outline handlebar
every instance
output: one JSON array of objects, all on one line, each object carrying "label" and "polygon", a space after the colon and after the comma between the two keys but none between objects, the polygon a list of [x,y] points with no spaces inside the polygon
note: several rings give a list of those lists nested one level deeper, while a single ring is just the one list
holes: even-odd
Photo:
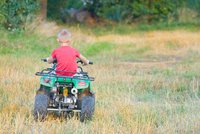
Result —
[{"label": "handlebar", "polygon": [[[42,58],[41,61],[46,62],[48,62],[48,58]],[[53,60],[53,64],[57,63],[57,59],[55,57]],[[84,64],[83,61],[79,60],[77,60],[77,64],[78,63]],[[91,61],[88,62],[90,63],[88,64],[93,65],[93,62]]]},{"label": "handlebar", "polygon": [[41,61],[46,62],[47,62],[47,58],[42,58]]},{"label": "handlebar", "polygon": [[89,64],[93,65],[93,62],[91,61],[89,61]]},{"label": "handlebar", "polygon": [[77,64],[78,63],[84,64],[83,63],[81,60],[77,60]]},{"label": "handlebar", "polygon": [[[77,64],[78,63],[84,64],[83,61],[79,60],[77,60]],[[88,64],[93,65],[93,62],[91,61],[88,62],[90,63]]]}]

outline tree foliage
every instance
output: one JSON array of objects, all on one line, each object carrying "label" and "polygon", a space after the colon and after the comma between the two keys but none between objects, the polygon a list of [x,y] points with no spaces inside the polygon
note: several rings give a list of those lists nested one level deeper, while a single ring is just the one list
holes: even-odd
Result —
[{"label": "tree foliage", "polygon": [[[81,11],[83,9],[89,11],[93,16],[119,22],[133,22],[137,21],[141,22],[153,22],[173,20],[178,21],[178,10],[183,7],[190,8],[200,14],[200,0],[75,0],[47,0],[45,3],[48,1],[47,10],[45,5],[45,12],[47,11],[47,17],[56,20],[60,19],[64,16],[71,17],[66,15],[70,8],[74,8]],[[38,9],[41,0],[0,0],[0,24],[5,26],[6,28],[11,29],[23,28],[25,24],[29,21],[31,17]]]},{"label": "tree foliage", "polygon": [[200,16],[200,0],[187,0],[187,3],[188,7],[189,7],[196,10],[199,14]]},{"label": "tree foliage", "polygon": [[25,23],[30,20],[31,16],[36,10],[38,6],[37,1],[33,0],[1,0],[0,5],[1,9],[0,10],[0,23],[4,25],[4,26],[10,30],[18,29],[19,28],[23,28]]},{"label": "tree foliage", "polygon": [[85,5],[90,11],[95,12],[98,16],[106,18],[117,21],[134,21],[140,19],[144,19],[144,18],[150,21],[154,20],[158,21],[163,20],[167,20],[169,15],[171,14],[175,14],[178,7],[180,7],[183,0],[111,0],[107,1],[99,0],[85,0]]}]

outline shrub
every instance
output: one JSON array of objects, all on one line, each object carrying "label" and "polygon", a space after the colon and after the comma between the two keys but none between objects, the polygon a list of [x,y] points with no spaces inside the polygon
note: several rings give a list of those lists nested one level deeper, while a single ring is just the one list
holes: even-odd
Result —
[{"label": "shrub", "polygon": [[122,1],[116,0],[104,1],[90,0],[90,2],[86,2],[85,4],[86,8],[90,11],[95,12],[95,14],[101,17],[102,17],[117,21],[122,21],[131,22],[139,19],[143,20],[154,21],[158,21],[167,20],[169,15],[171,14],[176,17],[177,8],[181,6],[183,2],[182,0],[167,0],[169,1],[163,0],[126,0]]},{"label": "shrub", "polygon": [[29,21],[33,14],[36,10],[38,6],[38,5],[37,1],[33,0],[1,0],[0,5],[0,24],[4,25],[8,30],[12,30],[24,28],[26,22],[27,23]]}]

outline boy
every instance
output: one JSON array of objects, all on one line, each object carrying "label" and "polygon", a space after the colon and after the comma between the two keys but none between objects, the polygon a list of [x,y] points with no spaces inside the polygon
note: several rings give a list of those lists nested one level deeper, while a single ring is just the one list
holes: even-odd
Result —
[{"label": "boy", "polygon": [[82,55],[74,48],[70,46],[71,37],[71,33],[68,30],[64,29],[58,33],[57,40],[60,44],[60,47],[57,48],[52,52],[51,57],[50,57],[46,59],[48,63],[52,63],[53,61],[53,59],[57,59],[57,63],[56,70],[59,70],[55,73],[58,75],[67,76],[72,76],[77,72],[78,66],[76,60],[76,58],[78,58],[85,64],[83,65],[87,65],[89,64],[89,60],[88,60]]}]

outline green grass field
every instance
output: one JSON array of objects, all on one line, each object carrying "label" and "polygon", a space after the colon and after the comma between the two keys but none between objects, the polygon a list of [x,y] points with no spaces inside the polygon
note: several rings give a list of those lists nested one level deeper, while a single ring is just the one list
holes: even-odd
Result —
[{"label": "green grass field", "polygon": [[[199,133],[200,127],[200,117],[199,113],[200,109],[200,68],[200,33],[198,26],[191,30],[186,30],[185,28],[153,30],[131,30],[130,27],[124,27],[122,31],[129,31],[122,34],[116,31],[103,33],[105,27],[100,30],[96,29],[87,30],[79,27],[70,27],[73,37],[73,46],[77,48],[80,52],[96,64],[84,67],[86,72],[87,70],[91,76],[97,77],[93,84],[93,88],[96,92],[96,105],[94,118],[91,122],[85,123],[80,123],[77,119],[65,120],[61,120],[57,117],[49,115],[46,121],[42,122],[34,122],[32,114],[35,92],[39,85],[39,78],[34,75],[37,71],[49,66],[49,65],[40,61],[41,58],[49,56],[52,50],[59,46],[56,42],[56,36],[57,30],[64,26],[56,26],[51,28],[47,27],[27,32],[15,33],[7,32],[1,29],[0,50],[0,127],[0,133],[45,133],[60,133],[73,134],[85,133],[113,134],[117,133],[124,134],[164,133]],[[95,33],[94,30],[98,30],[100,33]]]}]

